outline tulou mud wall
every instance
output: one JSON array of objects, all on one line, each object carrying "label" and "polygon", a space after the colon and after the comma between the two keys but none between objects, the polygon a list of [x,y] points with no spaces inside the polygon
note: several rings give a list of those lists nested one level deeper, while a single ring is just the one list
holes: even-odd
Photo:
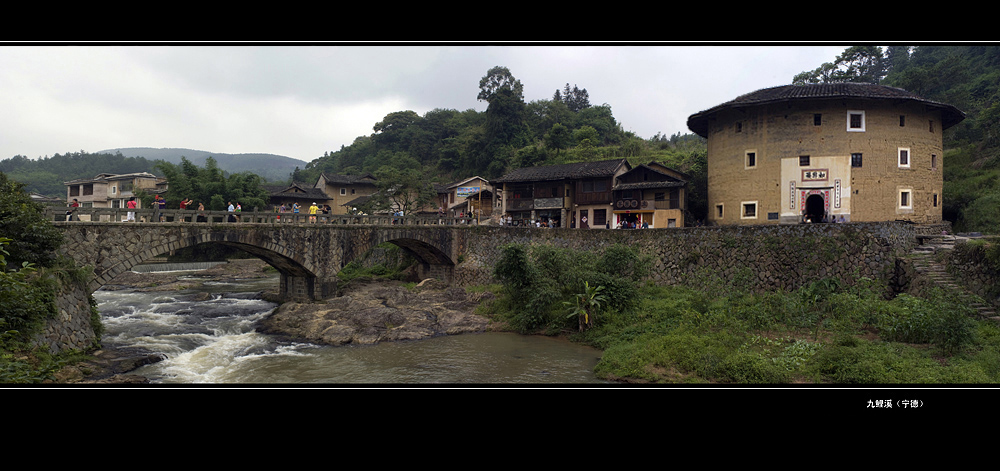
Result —
[{"label": "tulou mud wall", "polygon": [[492,283],[492,267],[506,244],[516,243],[528,245],[545,244],[572,249],[596,251],[617,243],[628,245],[652,257],[652,270],[649,279],[658,284],[682,284],[692,282],[707,273],[729,281],[738,276],[748,277],[763,290],[790,290],[829,276],[850,284],[859,277],[868,277],[884,283],[889,289],[898,285],[898,260],[915,246],[917,226],[905,223],[882,222],[876,223],[817,224],[619,230],[529,229],[497,227],[478,227],[465,233],[457,248],[462,262],[455,269],[454,282],[461,285]]}]

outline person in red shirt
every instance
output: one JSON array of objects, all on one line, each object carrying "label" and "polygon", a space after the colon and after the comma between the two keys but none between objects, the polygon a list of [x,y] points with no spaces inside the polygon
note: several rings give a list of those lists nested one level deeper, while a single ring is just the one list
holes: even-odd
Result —
[{"label": "person in red shirt", "polygon": [[[188,199],[182,199],[179,204],[179,209],[184,210],[186,210],[188,206],[192,204],[193,202],[192,200]],[[180,219],[182,222],[187,220],[184,214],[181,214]]]},{"label": "person in red shirt", "polygon": [[[79,206],[80,206],[78,201],[75,197],[70,205],[69,205],[72,209],[68,211],[67,212],[67,221],[71,221],[73,220],[73,216]],[[78,216],[76,220],[79,220]]]},{"label": "person in red shirt", "polygon": [[134,210],[135,210],[137,205],[135,198],[131,198],[127,203],[127,207],[129,210],[127,213],[127,221],[135,222],[135,214]]}]

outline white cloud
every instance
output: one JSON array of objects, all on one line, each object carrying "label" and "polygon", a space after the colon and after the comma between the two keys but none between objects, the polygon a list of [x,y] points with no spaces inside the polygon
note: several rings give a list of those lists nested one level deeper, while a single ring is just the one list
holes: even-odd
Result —
[{"label": "white cloud", "polygon": [[260,152],[277,154],[310,161],[372,132],[372,125],[393,111],[412,110],[422,114],[434,108],[485,110],[485,103],[476,101],[479,81],[492,66],[505,66],[524,84],[526,101],[549,99],[567,83],[587,89],[592,104],[608,104],[625,129],[647,138],[657,134],[687,133],[687,116],[763,87],[789,83],[794,75],[833,60],[844,47],[592,46],[342,46],[9,46],[0,49],[0,160],[17,154],[36,157],[80,150],[94,151],[119,147],[180,147],[224,153]]}]

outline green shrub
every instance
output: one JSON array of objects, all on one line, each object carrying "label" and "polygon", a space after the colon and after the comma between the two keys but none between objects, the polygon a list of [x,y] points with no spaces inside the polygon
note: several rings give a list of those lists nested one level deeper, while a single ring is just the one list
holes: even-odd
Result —
[{"label": "green shrub", "polygon": [[877,326],[880,336],[886,340],[911,343],[931,343],[941,348],[947,353],[954,353],[972,341],[975,323],[972,317],[976,314],[967,304],[937,288],[929,291],[925,298],[921,298],[906,294],[901,294],[887,304],[887,309],[881,311]]},{"label": "green shrub", "polygon": [[606,299],[602,306],[602,314],[596,317],[595,325],[607,319],[608,315],[633,311],[640,299],[637,281],[643,278],[648,271],[648,259],[639,255],[637,251],[627,246],[615,245],[604,250],[599,257],[589,252],[561,248],[545,245],[532,246],[530,250],[519,244],[511,244],[501,248],[501,257],[494,266],[493,275],[504,286],[504,295],[509,297],[510,312],[507,319],[511,327],[518,331],[525,332],[544,326],[554,329],[570,327],[562,308],[563,303],[571,301],[585,285],[599,287]]},{"label": "green shrub", "polygon": [[721,379],[729,382],[745,384],[778,384],[786,382],[789,377],[787,370],[759,353],[743,351],[738,352],[723,359],[717,373]]}]

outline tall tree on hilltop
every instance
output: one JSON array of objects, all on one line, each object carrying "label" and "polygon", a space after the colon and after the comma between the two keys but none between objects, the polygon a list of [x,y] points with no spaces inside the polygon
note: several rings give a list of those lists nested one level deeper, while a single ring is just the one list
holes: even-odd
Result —
[{"label": "tall tree on hilltop", "polygon": [[523,101],[523,86],[521,82],[512,75],[507,67],[497,66],[490,69],[480,82],[480,92],[477,97],[477,100],[492,103],[501,91],[506,91],[515,99]]},{"label": "tall tree on hilltop", "polygon": [[887,74],[889,63],[885,56],[881,47],[875,46],[854,46],[848,48],[831,63],[825,63],[816,69],[798,74],[793,79],[793,83],[797,84],[816,83],[832,83],[849,82],[880,83]]},{"label": "tall tree on hilltop", "polygon": [[589,95],[586,89],[579,89],[575,84],[571,89],[568,82],[566,83],[562,94],[561,96],[558,90],[555,92],[554,99],[565,103],[569,110],[576,112],[580,111],[591,106],[589,100]]},{"label": "tall tree on hilltop", "polygon": [[474,159],[476,171],[484,174],[488,178],[498,177],[504,172],[515,150],[526,145],[530,142],[528,127],[525,120],[525,104],[523,100],[523,85],[510,72],[506,67],[497,66],[489,70],[480,82],[480,92],[476,99],[488,102],[485,125],[486,141],[484,151]]}]

